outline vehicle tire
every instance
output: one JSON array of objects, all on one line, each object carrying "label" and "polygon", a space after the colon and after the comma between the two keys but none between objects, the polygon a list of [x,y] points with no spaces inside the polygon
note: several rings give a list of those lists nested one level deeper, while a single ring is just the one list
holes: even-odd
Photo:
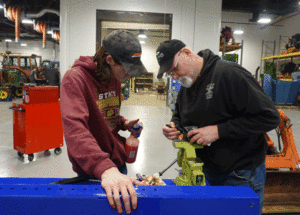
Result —
[{"label": "vehicle tire", "polygon": [[20,152],[17,153],[19,157],[23,157],[24,154]]},{"label": "vehicle tire", "polygon": [[54,153],[57,155],[61,154],[62,150],[62,149],[58,147],[58,149],[57,147],[54,151]]},{"label": "vehicle tire", "polygon": [[34,157],[34,154],[29,154],[28,156],[28,160],[31,161],[33,161]]},{"label": "vehicle tire", "polygon": [[0,90],[0,99],[4,100],[8,98],[9,95],[10,94],[5,91],[7,90]]},{"label": "vehicle tire", "polygon": [[15,92],[15,96],[19,98],[21,98],[23,95],[22,88],[16,88]]}]

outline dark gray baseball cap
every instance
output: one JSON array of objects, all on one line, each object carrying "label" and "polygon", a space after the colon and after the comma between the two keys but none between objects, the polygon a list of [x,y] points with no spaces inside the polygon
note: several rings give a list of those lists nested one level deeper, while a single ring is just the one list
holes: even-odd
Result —
[{"label": "dark gray baseball cap", "polygon": [[174,61],[174,58],[177,53],[184,47],[186,46],[182,41],[174,39],[170,40],[168,40],[161,43],[159,47],[157,48],[156,55],[158,63],[160,67],[157,77],[158,79],[162,78],[163,74],[168,71],[171,68]]},{"label": "dark gray baseball cap", "polygon": [[105,51],[112,55],[114,59],[116,59],[122,65],[125,70],[127,74],[133,77],[138,77],[144,75],[148,73],[141,60],[142,49],[139,41],[133,34],[127,31],[121,30],[116,30],[107,35],[102,42],[102,45]]}]

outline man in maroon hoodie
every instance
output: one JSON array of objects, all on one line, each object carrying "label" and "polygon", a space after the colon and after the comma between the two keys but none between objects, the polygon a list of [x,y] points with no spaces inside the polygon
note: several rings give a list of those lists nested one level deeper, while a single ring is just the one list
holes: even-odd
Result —
[{"label": "man in maroon hoodie", "polygon": [[87,175],[101,180],[109,202],[112,207],[117,208],[118,212],[122,214],[122,206],[119,195],[120,193],[124,202],[125,209],[127,213],[131,212],[130,201],[134,210],[137,206],[137,197],[133,184],[140,185],[142,184],[135,179],[127,176],[125,144],[131,142],[139,142],[132,135],[126,139],[117,133],[121,130],[131,130],[134,124],[138,122],[138,119],[129,121],[120,115],[121,93],[121,81],[130,77],[137,77],[146,74],[147,72],[140,59],[141,55],[141,47],[137,38],[131,33],[124,31],[114,31],[103,40],[102,45],[97,52],[94,57],[81,57],[77,59],[71,69],[66,72],[62,80],[60,100],[64,134],[70,160],[73,166],[73,170],[79,175]]}]

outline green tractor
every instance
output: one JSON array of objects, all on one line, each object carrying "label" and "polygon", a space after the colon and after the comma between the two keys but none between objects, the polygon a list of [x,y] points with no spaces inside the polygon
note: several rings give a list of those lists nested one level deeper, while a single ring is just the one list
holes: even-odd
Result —
[{"label": "green tractor", "polygon": [[38,63],[41,63],[42,61],[41,57],[33,54],[12,54],[12,53],[8,51],[6,52],[0,53],[0,64],[3,63],[0,67],[0,72],[2,75],[3,79],[1,83],[2,89],[4,84],[5,86],[6,84],[6,88],[9,88],[12,97],[22,97],[22,86],[26,83],[30,83],[30,72],[34,69],[32,68],[37,67]]}]

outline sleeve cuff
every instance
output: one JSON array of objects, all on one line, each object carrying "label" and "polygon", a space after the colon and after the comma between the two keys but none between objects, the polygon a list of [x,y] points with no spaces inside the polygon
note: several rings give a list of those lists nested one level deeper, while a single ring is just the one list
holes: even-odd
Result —
[{"label": "sleeve cuff", "polygon": [[228,131],[228,125],[227,127],[225,123],[217,125],[218,126],[218,130],[219,138],[220,139],[228,137],[229,132]]},{"label": "sleeve cuff", "polygon": [[121,122],[121,130],[125,131],[126,129],[124,127],[124,123],[128,120],[126,119],[122,116],[120,116]]},{"label": "sleeve cuff", "polygon": [[118,167],[108,158],[106,159],[105,160],[101,162],[96,165],[93,171],[93,175],[100,180],[102,175],[104,171],[112,167]]}]

